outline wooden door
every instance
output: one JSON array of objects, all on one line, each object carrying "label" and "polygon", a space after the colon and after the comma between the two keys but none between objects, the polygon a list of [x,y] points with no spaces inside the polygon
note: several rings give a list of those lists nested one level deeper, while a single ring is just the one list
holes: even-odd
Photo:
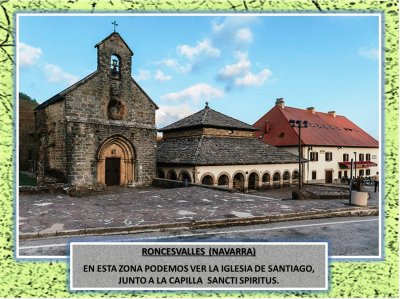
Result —
[{"label": "wooden door", "polygon": [[325,181],[325,183],[332,183],[333,181],[333,171],[331,170],[326,170]]},{"label": "wooden door", "polygon": [[105,169],[105,184],[108,186],[112,186],[119,185],[120,183],[120,158],[106,158]]}]

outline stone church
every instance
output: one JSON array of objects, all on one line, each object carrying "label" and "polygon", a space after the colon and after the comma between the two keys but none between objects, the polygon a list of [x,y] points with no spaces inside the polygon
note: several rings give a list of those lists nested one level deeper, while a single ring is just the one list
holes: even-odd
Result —
[{"label": "stone church", "polygon": [[97,70],[73,85],[44,102],[35,109],[35,127],[37,135],[38,156],[37,161],[37,174],[38,184],[45,184],[49,182],[62,181],[74,186],[90,185],[98,183],[108,185],[149,185],[156,174],[156,140],[155,111],[159,108],[131,76],[133,52],[117,32],[114,32],[96,45],[97,51]]}]

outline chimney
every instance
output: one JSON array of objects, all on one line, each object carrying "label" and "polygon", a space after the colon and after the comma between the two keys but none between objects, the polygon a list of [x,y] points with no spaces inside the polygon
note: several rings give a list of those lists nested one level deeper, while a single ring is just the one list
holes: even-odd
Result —
[{"label": "chimney", "polygon": [[313,107],[308,107],[307,110],[311,112],[313,114],[315,114],[315,108]]},{"label": "chimney", "polygon": [[275,102],[276,106],[281,106],[279,107],[283,108],[285,107],[284,102],[284,98],[280,98],[276,99],[276,104]]},{"label": "chimney", "polygon": [[328,115],[333,116],[331,117],[336,117],[336,112],[334,111],[328,111]]}]

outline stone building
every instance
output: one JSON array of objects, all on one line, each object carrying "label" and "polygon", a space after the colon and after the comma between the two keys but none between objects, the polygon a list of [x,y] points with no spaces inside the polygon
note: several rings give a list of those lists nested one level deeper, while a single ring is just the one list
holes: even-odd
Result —
[{"label": "stone building", "polygon": [[44,102],[35,109],[35,123],[39,153],[37,161],[37,176],[39,185],[53,180],[64,181],[72,185],[91,185],[97,183],[109,185],[150,184],[156,173],[156,141],[155,110],[159,108],[131,76],[132,60],[133,52],[118,33],[114,32],[96,45],[97,51],[97,70],[73,85]]},{"label": "stone building", "polygon": [[346,182],[351,174],[351,159],[354,159],[353,176],[373,176],[379,169],[379,142],[347,118],[332,111],[325,113],[316,111],[314,107],[303,109],[286,106],[283,98],[276,100],[275,106],[257,121],[253,126],[260,130],[255,134],[264,142],[293,153],[298,154],[298,129],[291,127],[288,120],[308,120],[308,127],[301,130],[301,147],[302,157],[308,160],[304,165],[303,180],[309,183],[332,183]]},{"label": "stone building", "polygon": [[185,180],[196,183],[233,188],[243,191],[252,189],[287,186],[298,183],[298,156],[259,141],[255,136],[257,129],[245,123],[213,110],[207,105],[204,109],[159,130],[163,135],[163,140],[158,143],[157,158],[158,177],[176,180]]}]

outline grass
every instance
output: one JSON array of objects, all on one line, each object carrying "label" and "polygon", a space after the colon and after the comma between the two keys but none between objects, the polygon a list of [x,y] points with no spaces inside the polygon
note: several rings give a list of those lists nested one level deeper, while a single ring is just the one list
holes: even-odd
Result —
[{"label": "grass", "polygon": [[32,177],[24,173],[20,172],[19,173],[19,185],[22,186],[36,186],[37,184],[36,178],[34,177]]}]

